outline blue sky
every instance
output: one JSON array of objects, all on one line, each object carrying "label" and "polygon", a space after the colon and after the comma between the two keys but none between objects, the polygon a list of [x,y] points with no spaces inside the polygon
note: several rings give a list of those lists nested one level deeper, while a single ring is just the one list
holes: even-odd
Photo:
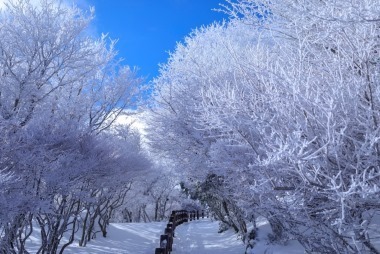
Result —
[{"label": "blue sky", "polygon": [[168,51],[174,51],[176,42],[180,41],[194,29],[194,28],[209,24],[216,20],[220,20],[227,18],[224,14],[217,12],[211,10],[214,8],[220,8],[219,3],[223,3],[225,0],[86,0],[88,4],[95,7],[95,13],[96,17],[94,22],[97,32],[109,33],[110,38],[119,40],[116,47],[119,52],[119,56],[125,59],[123,63],[132,66],[137,66],[139,69],[139,75],[145,77],[149,80],[158,75],[158,63],[165,63],[168,57]]}]

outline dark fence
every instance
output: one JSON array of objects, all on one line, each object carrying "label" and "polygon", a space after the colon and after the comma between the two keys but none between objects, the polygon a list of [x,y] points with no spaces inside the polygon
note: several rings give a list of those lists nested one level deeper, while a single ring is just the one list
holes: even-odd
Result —
[{"label": "dark fence", "polygon": [[200,217],[204,218],[206,216],[205,215],[204,211],[195,211],[179,210],[175,210],[177,211],[172,211],[169,221],[164,231],[164,234],[160,236],[160,244],[159,242],[160,247],[155,249],[155,254],[170,254],[172,250],[174,234],[175,228],[180,225],[186,222],[195,220],[199,220]]}]

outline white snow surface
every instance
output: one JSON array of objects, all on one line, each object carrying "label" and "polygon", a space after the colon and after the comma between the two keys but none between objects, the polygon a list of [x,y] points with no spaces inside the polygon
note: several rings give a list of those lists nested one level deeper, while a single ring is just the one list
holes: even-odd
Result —
[{"label": "white snow surface", "polygon": [[[167,223],[165,222],[155,222],[153,223],[114,223],[110,225],[106,239],[99,234],[97,238],[90,241],[86,247],[79,247],[77,240],[70,246],[65,249],[64,253],[72,254],[152,254],[159,245],[159,239]],[[237,235],[231,230],[221,233],[217,233],[219,226],[218,222],[207,219],[185,223],[176,228],[172,254],[223,254],[245,254],[245,246]],[[246,253],[260,254],[264,253],[271,254],[289,253],[296,254],[303,254],[304,251],[300,244],[294,241],[289,243],[284,246],[268,244],[267,235],[271,230],[264,220],[259,226],[258,238],[253,249]],[[35,232],[28,242],[29,250],[32,254],[36,252],[40,241],[38,238],[38,232]]]},{"label": "white snow surface", "polygon": [[243,254],[245,250],[245,247],[242,241],[237,238],[237,235],[230,231],[223,232],[218,234],[218,222],[212,222],[208,220],[200,220],[186,223],[177,227],[175,231],[175,237],[173,247],[173,254],[185,254],[189,253],[204,254],[216,254],[220,253],[229,254]]}]

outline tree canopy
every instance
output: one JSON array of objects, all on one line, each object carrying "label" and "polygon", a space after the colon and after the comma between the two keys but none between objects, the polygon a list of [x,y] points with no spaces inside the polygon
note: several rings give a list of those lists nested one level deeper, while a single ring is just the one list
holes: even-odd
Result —
[{"label": "tree canopy", "polygon": [[223,10],[231,16],[227,22],[213,24],[196,30],[178,45],[156,79],[156,103],[152,109],[158,113],[150,119],[154,130],[151,139],[152,147],[162,152],[175,163],[187,179],[186,185],[208,204],[218,218],[242,233],[246,234],[246,223],[261,215],[267,218],[273,229],[273,241],[284,242],[289,239],[297,239],[309,252],[336,253],[380,252],[372,243],[375,233],[375,219],[379,214],[380,149],[379,145],[380,95],[379,84],[380,64],[379,41],[380,35],[379,6],[376,0],[350,1],[237,0],[228,2]]}]

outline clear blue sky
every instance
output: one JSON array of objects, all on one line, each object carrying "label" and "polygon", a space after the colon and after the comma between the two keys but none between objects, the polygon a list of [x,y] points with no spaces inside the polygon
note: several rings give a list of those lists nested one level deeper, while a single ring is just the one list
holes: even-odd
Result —
[{"label": "clear blue sky", "polygon": [[149,80],[158,75],[158,63],[165,63],[168,57],[168,51],[174,51],[176,42],[180,41],[194,29],[194,28],[209,24],[216,20],[220,21],[227,18],[224,14],[217,12],[211,10],[214,8],[220,8],[219,3],[224,3],[224,0],[86,0],[87,4],[95,7],[95,13],[96,17],[94,23],[98,32],[108,33],[112,39],[119,39],[117,47],[120,57],[125,59],[123,63],[132,66],[136,66],[140,69],[138,74],[145,77]]}]

